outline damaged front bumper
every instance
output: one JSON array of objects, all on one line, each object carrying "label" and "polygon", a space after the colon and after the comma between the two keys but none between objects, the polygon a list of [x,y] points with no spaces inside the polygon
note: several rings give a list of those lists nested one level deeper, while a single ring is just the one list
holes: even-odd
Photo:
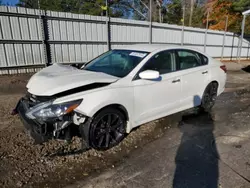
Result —
[{"label": "damaged front bumper", "polygon": [[29,134],[34,140],[36,144],[39,144],[48,141],[48,140],[53,138],[53,125],[52,125],[48,123],[41,123],[35,120],[29,119],[26,115],[26,113],[30,107],[29,101],[27,99],[23,98],[21,98],[17,104],[16,108],[14,109],[14,113],[12,114],[16,113],[20,115],[19,116],[26,129],[27,129]]},{"label": "damaged front bumper", "polygon": [[18,114],[24,126],[27,130],[29,134],[34,140],[34,144],[40,144],[46,142],[51,139],[58,139],[62,140],[71,141],[74,136],[82,137],[86,142],[88,146],[89,123],[86,122],[87,117],[80,114],[76,112],[72,112],[64,115],[57,118],[51,118],[45,119],[33,118],[31,119],[28,114],[29,114],[30,110],[36,108],[40,104],[48,101],[48,98],[39,98],[35,97],[36,100],[32,99],[29,94],[20,99],[15,109],[13,110],[12,115]]}]

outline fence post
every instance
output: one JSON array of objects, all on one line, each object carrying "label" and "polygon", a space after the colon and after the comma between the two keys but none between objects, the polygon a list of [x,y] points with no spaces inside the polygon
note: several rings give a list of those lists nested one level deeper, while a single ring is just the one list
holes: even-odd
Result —
[{"label": "fence post", "polygon": [[228,20],[228,16],[226,16],[225,30],[223,38],[223,43],[221,55],[221,60],[223,60],[224,51],[225,43],[226,34],[227,30]]},{"label": "fence post", "polygon": [[208,29],[208,25],[209,11],[211,10],[208,10],[207,17],[206,28],[204,42],[204,52],[206,52],[206,47],[207,43],[206,45],[207,41],[207,35]]},{"label": "fence post", "polygon": [[243,41],[244,35],[245,24],[246,16],[247,15],[243,15],[243,19],[241,29],[241,34],[239,46],[237,58],[238,59],[238,63],[240,63],[241,55]]},{"label": "fence post", "polygon": [[233,33],[233,38],[231,52],[231,56],[230,60],[232,60],[233,56],[234,47],[234,43],[235,33]]},{"label": "fence post", "polygon": [[237,48],[236,61],[238,62],[239,55],[240,41],[240,36],[237,36],[238,40]]},{"label": "fence post", "polygon": [[149,44],[152,44],[152,0],[150,0],[149,16]]},{"label": "fence post", "polygon": [[106,22],[107,36],[107,46],[108,50],[111,50],[111,34],[110,31],[111,33],[110,28],[110,19],[111,18],[107,17]]},{"label": "fence post", "polygon": [[248,47],[247,56],[247,60],[249,57],[249,51],[250,43],[248,43]]},{"label": "fence post", "polygon": [[184,44],[184,33],[185,19],[185,3],[183,6],[183,18],[182,19],[183,23],[182,27],[181,40],[181,46],[185,45]]},{"label": "fence post", "polygon": [[42,20],[43,32],[43,42],[45,50],[45,57],[47,61],[46,66],[50,66],[52,63],[51,52],[51,48],[49,42],[49,31],[48,20],[46,10],[43,16],[41,16]]},{"label": "fence post", "polygon": [[43,49],[44,54],[44,58],[46,62],[45,61],[45,66],[47,66],[51,65],[51,58],[52,60],[51,55],[51,51],[50,46],[48,40],[49,42],[49,30],[46,16],[46,12],[44,9],[44,15],[41,14],[40,1],[41,0],[38,0],[39,17],[41,24],[42,41],[42,43],[44,50]]},{"label": "fence post", "polygon": [[108,51],[111,50],[111,37],[110,28],[110,24],[109,9],[109,4],[108,0],[106,0],[106,23],[107,37],[107,45]]}]

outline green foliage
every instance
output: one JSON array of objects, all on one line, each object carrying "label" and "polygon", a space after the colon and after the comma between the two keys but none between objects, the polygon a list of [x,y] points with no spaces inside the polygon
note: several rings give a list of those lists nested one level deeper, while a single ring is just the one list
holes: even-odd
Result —
[{"label": "green foliage", "polygon": [[233,10],[238,12],[242,12],[246,10],[250,9],[250,0],[240,0],[236,1],[233,1],[233,5],[232,6]]},{"label": "green foliage", "polygon": [[199,6],[195,6],[194,8],[192,20],[192,27],[196,27],[203,28],[204,26],[204,25],[202,21],[204,16],[204,10],[205,8],[201,6],[201,7]]},{"label": "green foliage", "polygon": [[[229,18],[228,27],[228,31],[239,32],[242,20],[241,12],[250,9],[250,0],[197,0],[193,10],[192,23],[192,27],[205,27],[206,23],[207,9],[213,10],[210,12],[209,23],[209,29],[224,30],[225,26],[225,20],[226,14]],[[40,0],[40,8],[46,10],[59,11],[102,16],[106,15],[106,11],[101,8],[106,5],[106,0]],[[147,6],[149,7],[149,0],[109,0],[109,13],[111,17],[118,17],[129,18],[139,20],[148,20],[148,14],[149,14]],[[190,5],[188,0],[164,0],[163,5],[166,11],[162,11],[163,17],[163,22],[171,24],[182,25],[183,11],[183,3],[185,3],[185,25],[188,25],[190,13]],[[37,0],[19,0],[18,6],[30,8],[38,8]],[[159,21],[159,7],[156,0],[152,0],[152,21]],[[246,32],[250,34],[250,16],[248,16],[246,20]],[[0,0],[0,4],[3,2]]]},{"label": "green foliage", "polygon": [[182,24],[181,19],[182,21],[182,1],[180,0],[172,0],[172,2],[166,5],[166,7],[167,11],[165,16],[164,17],[164,21],[170,24]]},{"label": "green foliage", "polygon": [[38,1],[30,0],[19,0],[19,3],[18,1],[17,6],[19,6],[29,8],[38,8]]},{"label": "green foliage", "polygon": [[[101,16],[106,14],[106,11],[101,8],[102,6],[106,6],[106,1],[104,0],[40,0],[40,5],[41,9],[54,11],[58,11],[76,13],[92,15],[97,15]],[[111,16],[116,17],[122,17],[126,12],[124,7],[118,6],[118,0],[113,0],[109,10]],[[19,6],[29,8],[38,8],[37,0],[19,0],[19,3],[16,5]]]},{"label": "green foliage", "polygon": [[[181,0],[171,0],[166,4],[166,8],[167,10],[164,18],[164,22],[171,24],[182,25],[183,17],[183,1]],[[193,9],[192,22],[192,27],[200,27],[200,28],[204,27],[204,25],[202,21],[204,17],[204,12],[205,10],[203,1],[199,1],[199,3],[195,5]],[[186,25],[187,26],[189,24],[190,8],[189,4],[185,4],[185,14],[184,25]]]}]

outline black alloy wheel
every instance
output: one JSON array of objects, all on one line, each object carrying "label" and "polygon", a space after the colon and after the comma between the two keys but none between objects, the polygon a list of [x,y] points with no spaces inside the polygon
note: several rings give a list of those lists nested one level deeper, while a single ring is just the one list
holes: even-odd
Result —
[{"label": "black alloy wheel", "polygon": [[94,118],[92,122],[91,121],[90,129],[89,142],[91,147],[98,150],[106,150],[111,148],[117,145],[123,140],[126,135],[126,118],[120,110],[113,108],[106,108],[98,113]]}]

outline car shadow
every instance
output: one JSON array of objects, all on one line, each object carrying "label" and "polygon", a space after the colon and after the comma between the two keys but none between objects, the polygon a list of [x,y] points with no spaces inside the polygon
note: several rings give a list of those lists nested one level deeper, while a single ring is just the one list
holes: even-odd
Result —
[{"label": "car shadow", "polygon": [[[203,112],[201,113],[191,114],[183,116],[181,121],[179,124],[179,128],[182,134],[181,142],[177,151],[175,159],[176,167],[173,182],[173,188],[214,188],[218,187],[218,178],[219,174],[218,169],[218,160],[219,158],[216,146],[214,141],[215,139],[213,133],[214,127],[214,123],[211,114]],[[195,105],[201,99],[196,95],[193,100]]]},{"label": "car shadow", "polygon": [[244,71],[248,73],[250,73],[250,65],[247,66],[241,69]]}]

